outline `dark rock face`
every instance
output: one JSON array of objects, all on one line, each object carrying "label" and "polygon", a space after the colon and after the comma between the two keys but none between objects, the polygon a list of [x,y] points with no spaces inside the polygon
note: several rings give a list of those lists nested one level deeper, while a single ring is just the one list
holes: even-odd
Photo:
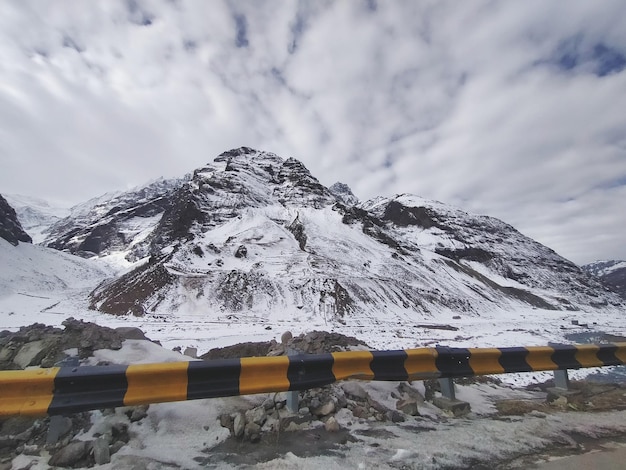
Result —
[{"label": "dark rock face", "polygon": [[145,314],[143,304],[156,296],[158,301],[158,294],[161,289],[171,283],[174,279],[163,266],[158,258],[151,261],[105,285],[97,287],[90,295],[90,308],[99,310],[116,315],[132,314],[138,316]]},{"label": "dark rock face", "polygon": [[32,243],[32,239],[23,229],[18,219],[15,211],[4,198],[0,194],[0,238],[4,239],[16,247],[19,242]]},{"label": "dark rock face", "polygon": [[303,224],[301,222],[297,216],[294,220],[287,228],[294,236],[294,237],[298,242],[299,246],[302,251],[306,251],[305,250],[307,239]]},{"label": "dark rock face", "polygon": [[413,225],[424,228],[428,228],[435,227],[441,228],[446,227],[435,220],[436,215],[430,210],[424,207],[407,207],[396,201],[392,200],[387,204],[382,217],[383,220],[392,222],[396,225],[403,227]]}]

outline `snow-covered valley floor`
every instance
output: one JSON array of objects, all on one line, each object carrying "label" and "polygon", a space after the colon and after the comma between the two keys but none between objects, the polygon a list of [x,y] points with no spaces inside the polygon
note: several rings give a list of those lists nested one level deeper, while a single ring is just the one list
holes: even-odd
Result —
[{"label": "snow-covered valley floor", "polygon": [[[260,444],[229,443],[229,432],[218,423],[221,414],[249,408],[263,401],[264,395],[150,405],[147,419],[129,425],[130,443],[113,456],[111,463],[98,467],[104,469],[131,468],[159,469],[232,468],[244,467],[317,469],[322,468],[508,468],[516,457],[536,453],[553,446],[576,447],[572,434],[590,437],[613,436],[626,434],[626,411],[616,410],[597,412],[559,411],[535,412],[519,416],[504,416],[497,412],[495,403],[500,400],[545,400],[545,393],[519,388],[523,385],[541,382],[551,377],[549,372],[499,375],[504,384],[475,384],[458,386],[457,397],[470,403],[473,412],[462,418],[453,418],[426,402],[419,407],[420,416],[407,419],[404,423],[382,423],[356,418],[344,408],[336,416],[347,440],[329,443],[322,423],[297,432],[291,440],[279,435],[267,435]],[[272,320],[244,315],[222,315],[211,312],[179,312],[171,316],[119,317],[88,310],[87,294],[101,281],[112,275],[111,269],[101,265],[89,268],[84,260],[77,262],[69,256],[64,264],[46,263],[46,254],[40,247],[20,245],[22,258],[2,254],[0,270],[0,330],[14,330],[36,322],[56,326],[71,317],[111,327],[135,326],[143,330],[150,339],[159,341],[165,349],[139,351],[100,352],[107,361],[125,363],[131,361],[154,362],[182,360],[183,356],[170,350],[176,347],[195,347],[200,355],[210,349],[248,341],[279,340],[282,332],[291,331],[294,335],[313,330],[334,331],[361,339],[374,349],[402,349],[438,345],[456,347],[494,347],[546,345],[550,342],[575,342],[600,340],[604,335],[626,336],[626,315],[613,309],[596,313],[551,311],[530,308],[512,311],[490,311],[478,316],[468,316],[449,311],[419,318],[381,321],[375,318],[345,319],[346,324],[328,323],[323,319],[299,318],[287,312],[276,312]],[[396,409],[391,395],[394,383],[366,383],[365,387],[369,394],[390,408]],[[80,438],[89,439],[112,419],[127,420],[121,409],[107,418],[99,412],[92,412],[93,427]],[[37,456],[21,455],[13,461],[13,468],[48,469],[46,455]],[[20,271],[19,263],[25,255],[35,259],[41,272]],[[582,377],[594,371],[590,369],[570,373],[573,379]],[[261,455],[258,445],[271,450]]]},{"label": "snow-covered valley floor", "polygon": [[[584,312],[551,311],[531,308],[509,312],[492,310],[480,316],[458,316],[453,312],[444,312],[439,315],[416,320],[380,321],[374,318],[355,320],[347,319],[345,324],[327,323],[320,319],[289,319],[287,315],[274,315],[275,321],[243,314],[217,315],[207,313],[207,320],[198,311],[191,313],[179,312],[169,317],[148,315],[141,317],[108,315],[88,309],[86,299],[89,289],[80,288],[48,291],[28,291],[22,290],[0,297],[0,329],[13,330],[36,322],[59,327],[68,316],[109,327],[134,326],[143,330],[150,339],[159,341],[166,349],[195,347],[200,355],[211,349],[249,341],[280,341],[280,336],[286,331],[291,331],[294,336],[307,331],[320,330],[340,333],[361,339],[373,349],[404,349],[435,346],[474,347],[542,346],[551,342],[562,343],[590,342],[601,340],[605,334],[626,337],[626,313],[598,311],[595,315]],[[519,385],[549,378],[549,373],[509,374],[501,377],[504,381]],[[572,372],[572,377],[579,378],[597,371],[593,369]]]}]

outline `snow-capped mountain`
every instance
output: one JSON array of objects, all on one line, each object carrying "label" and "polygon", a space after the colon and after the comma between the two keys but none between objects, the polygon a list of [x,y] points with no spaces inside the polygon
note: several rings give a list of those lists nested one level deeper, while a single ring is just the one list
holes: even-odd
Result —
[{"label": "snow-capped mountain", "polygon": [[626,298],[626,261],[620,260],[609,260],[605,261],[598,261],[582,266],[582,269],[588,273],[600,279],[609,286]]},{"label": "snow-capped mountain", "polygon": [[31,237],[25,232],[14,209],[2,195],[0,195],[0,238],[15,246],[17,246],[19,242],[31,243],[32,241]]},{"label": "snow-capped mountain", "polygon": [[[348,187],[335,185],[327,189],[298,161],[243,147],[226,152],[176,185],[162,183],[161,189],[138,205],[130,192],[115,197],[126,205],[83,222],[82,228],[64,234],[59,229],[49,246],[101,254],[105,250],[125,250],[137,257],[150,253],[149,261],[120,277],[99,286],[91,295],[91,307],[106,313],[142,315],[146,313],[167,315],[177,312],[214,316],[237,314],[258,318],[283,317],[303,321],[314,318],[339,323],[367,317],[395,321],[447,311],[475,315],[490,311],[523,307],[550,310],[592,310],[622,306],[622,299],[573,264],[497,219],[473,215],[440,203],[408,195],[376,199],[358,204]],[[126,236],[129,220],[152,220]],[[151,208],[145,214],[138,210],[144,207]]]},{"label": "snow-capped mountain", "polygon": [[37,244],[42,242],[46,238],[49,228],[55,223],[61,219],[69,215],[71,209],[64,207],[60,207],[54,206],[45,200],[28,196],[11,194],[4,194],[6,199],[16,212],[19,220],[24,230],[32,237],[33,243]]},{"label": "snow-capped mountain", "polygon": [[48,230],[48,235],[44,242],[45,246],[85,257],[97,255],[105,255],[111,252],[124,252],[129,261],[133,261],[146,255],[147,237],[154,230],[165,210],[171,202],[171,195],[182,183],[186,178],[179,179],[160,179],[126,192],[109,193],[73,207],[69,215],[53,224]]}]

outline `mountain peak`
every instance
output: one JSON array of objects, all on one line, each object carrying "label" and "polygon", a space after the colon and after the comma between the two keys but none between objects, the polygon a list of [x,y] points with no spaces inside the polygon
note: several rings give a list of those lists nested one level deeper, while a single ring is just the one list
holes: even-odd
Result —
[{"label": "mountain peak", "polygon": [[346,183],[336,182],[328,188],[329,190],[338,200],[347,205],[356,205],[359,203],[359,199],[354,195],[351,189]]}]

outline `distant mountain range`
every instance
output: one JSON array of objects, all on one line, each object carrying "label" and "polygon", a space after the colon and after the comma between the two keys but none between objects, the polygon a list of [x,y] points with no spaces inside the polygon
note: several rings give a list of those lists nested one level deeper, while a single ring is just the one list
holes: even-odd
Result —
[{"label": "distant mountain range", "polygon": [[398,322],[420,315],[435,316],[443,311],[478,317],[482,312],[525,308],[592,311],[624,307],[623,299],[590,274],[497,218],[474,215],[438,202],[406,194],[360,202],[344,183],[325,188],[299,161],[244,147],[223,153],[211,163],[179,179],[159,180],[134,190],[106,195],[82,204],[45,229],[45,246],[84,257],[122,256],[137,267],[98,286],[90,295],[92,309],[119,315],[169,315],[178,311],[209,316],[245,315],[250,318],[288,317],[302,321],[320,317],[333,324],[366,317]]},{"label": "distant mountain range", "polygon": [[591,275],[600,279],[607,285],[626,298],[626,261],[620,260],[610,260],[606,261],[598,261],[582,266],[583,270]]}]

